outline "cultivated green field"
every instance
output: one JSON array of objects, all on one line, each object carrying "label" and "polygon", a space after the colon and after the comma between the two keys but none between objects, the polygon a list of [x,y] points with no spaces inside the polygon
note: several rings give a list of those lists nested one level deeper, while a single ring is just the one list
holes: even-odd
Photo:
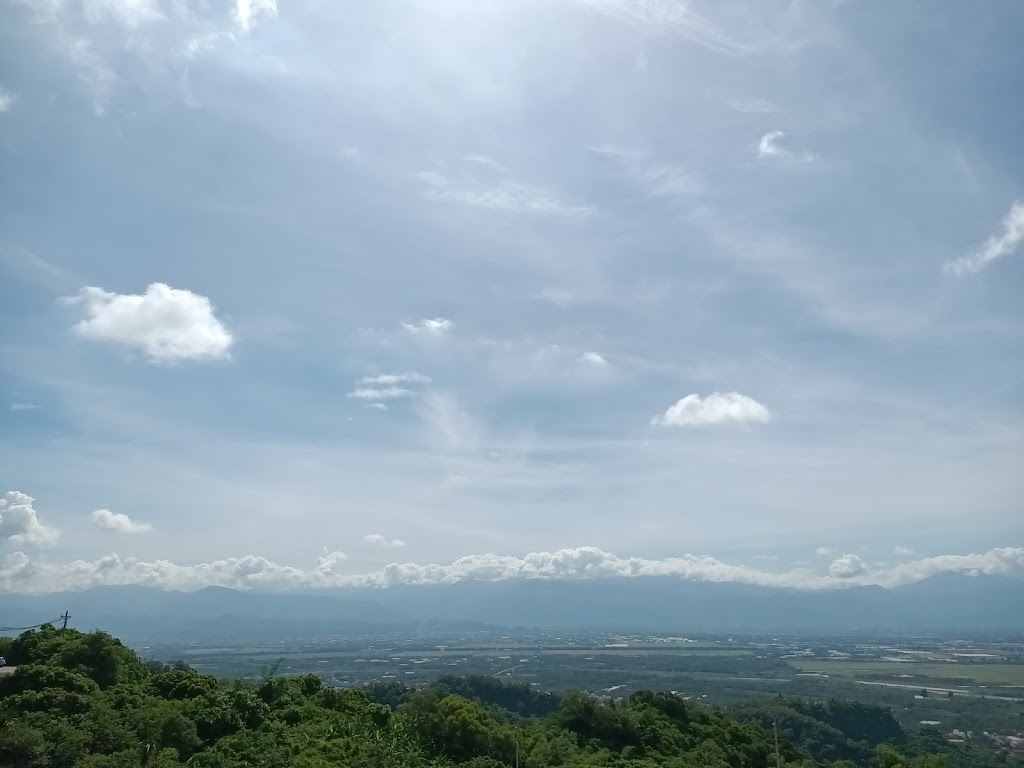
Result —
[{"label": "cultivated green field", "polygon": [[993,686],[1024,686],[1024,665],[991,663],[965,664],[960,663],[894,662],[879,660],[804,660],[791,662],[803,673],[820,673],[834,676],[875,680],[885,680],[889,682],[912,682],[916,680],[947,681],[964,685]]}]

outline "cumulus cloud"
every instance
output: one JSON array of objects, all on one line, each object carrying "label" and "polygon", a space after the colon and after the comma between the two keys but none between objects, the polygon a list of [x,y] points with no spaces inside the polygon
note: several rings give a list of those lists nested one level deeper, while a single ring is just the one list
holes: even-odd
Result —
[{"label": "cumulus cloud", "polygon": [[816,554],[820,556],[825,556],[833,554],[833,549],[827,546],[823,546],[816,549]]},{"label": "cumulus cloud", "polygon": [[186,360],[227,359],[233,340],[231,334],[218,319],[209,298],[185,290],[172,288],[162,283],[152,283],[142,295],[112,293],[96,287],[84,287],[77,296],[67,298],[65,302],[81,306],[87,317],[74,326],[74,331],[82,338],[113,343],[140,350],[152,361],[158,363],[173,363]]},{"label": "cumulus cloud", "polygon": [[454,322],[449,319],[442,317],[436,318],[426,318],[414,323],[410,323],[402,322],[402,328],[407,332],[418,335],[438,337],[446,334],[455,326]]},{"label": "cumulus cloud", "polygon": [[337,551],[326,553],[326,554],[318,558],[318,563],[312,574],[313,581],[329,581],[338,577],[341,573],[341,563],[346,560],[348,556],[344,552]]},{"label": "cumulus cloud", "polygon": [[607,360],[600,354],[596,352],[585,352],[578,358],[578,362],[597,367],[604,367],[608,365]]},{"label": "cumulus cloud", "polygon": [[851,554],[844,554],[832,562],[829,567],[829,575],[838,579],[847,579],[867,573],[869,570],[868,566],[858,556]]},{"label": "cumulus cloud", "polygon": [[53,545],[61,534],[59,530],[42,522],[33,506],[35,499],[19,491],[8,491],[0,501],[0,541],[5,540],[17,545],[43,547]]},{"label": "cumulus cloud", "polygon": [[898,545],[893,547],[893,554],[899,556],[912,556],[915,554],[913,549]]},{"label": "cumulus cloud", "polygon": [[0,88],[0,113],[8,112],[12,107],[15,101],[15,97],[12,93],[1,87]]},{"label": "cumulus cloud", "polygon": [[1014,251],[1024,238],[1024,200],[1016,200],[1003,220],[1003,233],[990,237],[981,248],[972,253],[949,262],[945,266],[946,271],[958,275],[977,273],[993,261]]},{"label": "cumulus cloud", "polygon": [[688,427],[696,427],[732,423],[736,424],[765,423],[771,421],[771,414],[768,408],[750,397],[734,392],[723,394],[715,392],[704,398],[696,394],[686,395],[660,415],[656,416],[652,419],[652,425]]},{"label": "cumulus cloud", "polygon": [[142,533],[151,530],[151,524],[134,522],[129,516],[122,513],[115,513],[107,509],[97,509],[91,513],[91,518],[94,525],[103,530],[118,533]]},{"label": "cumulus cloud", "polygon": [[378,546],[391,547],[402,547],[406,546],[406,542],[400,539],[395,539],[389,540],[383,535],[376,533],[370,533],[364,539],[364,543]]},{"label": "cumulus cloud", "polygon": [[360,574],[342,574],[339,564],[346,558],[341,552],[324,555],[308,570],[282,565],[254,555],[191,565],[180,565],[163,560],[148,562],[112,554],[95,561],[77,561],[61,564],[33,560],[19,551],[0,561],[0,590],[39,593],[106,585],[137,584],[176,589],[192,589],[212,585],[239,588],[289,589],[299,587],[386,587],[427,584],[443,585],[473,580],[640,578],[647,576],[673,576],[694,581],[730,582],[762,586],[820,590],[876,585],[891,588],[913,583],[940,573],[953,572],[1024,576],[1024,547],[1000,548],[977,554],[937,556],[873,571],[855,556],[845,555],[834,562],[824,576],[799,567],[783,572],[767,572],[723,562],[713,557],[689,554],[660,560],[620,556],[592,547],[578,547],[549,552],[533,552],[520,557],[494,554],[470,555],[446,564],[392,563],[379,570]]}]

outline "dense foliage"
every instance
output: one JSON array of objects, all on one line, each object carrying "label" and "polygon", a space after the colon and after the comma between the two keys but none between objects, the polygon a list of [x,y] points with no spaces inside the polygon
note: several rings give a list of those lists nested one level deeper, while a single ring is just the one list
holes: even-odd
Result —
[{"label": "dense foliage", "polygon": [[[751,712],[744,719],[665,693],[639,692],[623,702],[603,701],[579,692],[553,696],[486,678],[445,678],[418,692],[401,686],[378,686],[367,691],[326,688],[315,675],[287,678],[266,674],[261,680],[223,682],[180,665],[145,663],[112,636],[43,627],[0,645],[16,672],[0,678],[0,765],[15,768],[111,768],[189,764],[201,768],[291,768],[460,765],[475,768],[521,766],[617,766],[621,768],[769,768],[776,764],[774,734]],[[871,746],[880,737],[899,734],[888,717],[850,704],[830,703],[821,707],[783,702],[788,711],[776,713],[785,733],[780,742],[781,765],[892,768],[941,768],[945,757],[906,758],[889,745]]]}]

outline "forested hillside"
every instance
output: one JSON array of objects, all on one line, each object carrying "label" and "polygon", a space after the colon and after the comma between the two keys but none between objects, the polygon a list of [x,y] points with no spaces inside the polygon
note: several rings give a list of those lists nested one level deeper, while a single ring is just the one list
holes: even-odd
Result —
[{"label": "forested hillside", "polygon": [[623,702],[600,701],[581,692],[554,696],[484,678],[447,678],[422,691],[387,685],[363,691],[326,688],[316,676],[286,678],[267,674],[257,681],[220,681],[184,667],[144,661],[110,635],[44,627],[11,640],[0,638],[0,653],[18,670],[0,679],[0,765],[14,768],[47,767],[113,768],[188,764],[197,768],[294,768],[457,765],[490,768],[521,766],[595,766],[695,768],[769,768],[776,764],[774,733],[765,727],[765,714],[780,715],[781,766],[936,768],[947,765],[946,756],[905,757],[892,747],[871,743],[879,732],[901,739],[899,726],[867,708],[832,706],[820,711],[779,703],[788,711],[771,714],[769,710],[731,714],[662,693],[639,692]]}]

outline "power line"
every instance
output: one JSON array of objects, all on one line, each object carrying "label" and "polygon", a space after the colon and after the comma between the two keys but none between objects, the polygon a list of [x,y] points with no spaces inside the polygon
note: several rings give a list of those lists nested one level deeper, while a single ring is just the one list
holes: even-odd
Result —
[{"label": "power line", "polygon": [[0,631],[6,632],[7,631],[22,631],[40,628],[48,624],[56,624],[54,623],[65,621],[65,615],[63,614],[53,619],[34,625],[22,627],[0,627]]}]

